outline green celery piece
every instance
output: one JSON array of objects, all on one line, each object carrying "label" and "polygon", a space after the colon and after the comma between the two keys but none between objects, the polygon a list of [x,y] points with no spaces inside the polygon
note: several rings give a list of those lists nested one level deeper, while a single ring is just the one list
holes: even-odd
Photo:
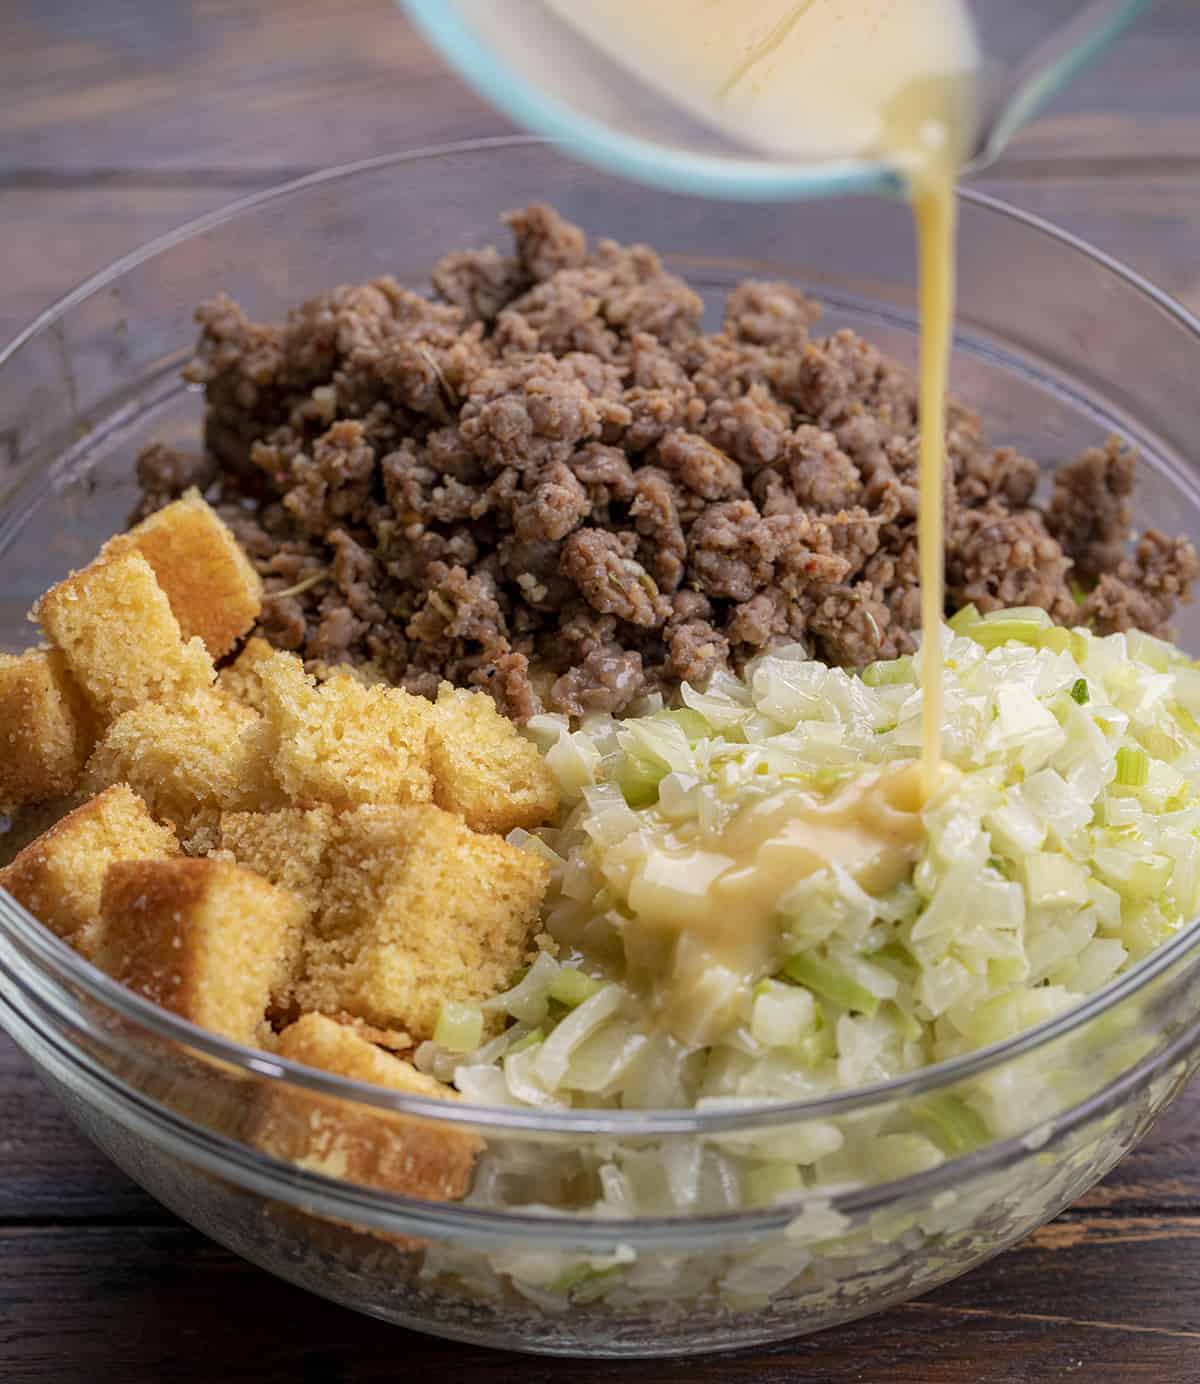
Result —
[{"label": "green celery piece", "polygon": [[1007,619],[982,620],[959,631],[989,651],[1010,642],[1015,642],[1038,647],[1047,628],[1033,619]]},{"label": "green celery piece", "polygon": [[669,770],[666,766],[650,763],[644,760],[625,756],[622,760],[616,776],[616,781],[630,807],[637,808],[653,805],[658,799],[658,786]]},{"label": "green celery piece", "polygon": [[979,1114],[953,1094],[939,1094],[928,1098],[920,1103],[916,1113],[918,1122],[936,1143],[952,1156],[966,1153],[988,1141],[991,1136],[987,1123]]},{"label": "green celery piece", "polygon": [[691,708],[680,708],[663,710],[655,714],[656,719],[672,722],[680,727],[691,744],[699,740],[711,737],[712,731],[707,721],[702,714]]},{"label": "green celery piece", "polygon": [[552,982],[548,991],[550,998],[570,1008],[574,1008],[588,999],[603,987],[603,982],[586,975],[576,967],[566,966],[561,969]]},{"label": "green celery piece", "polygon": [[518,1054],[544,1041],[545,1035],[542,1029],[538,1027],[529,1032],[507,1049],[504,1055],[509,1056]]},{"label": "green celery piece", "polygon": [[785,965],[781,973],[786,978],[809,989],[815,994],[846,1009],[869,1015],[876,1014],[880,1003],[879,998],[842,971],[810,955],[801,954],[793,957]]},{"label": "green celery piece", "polygon": [[903,656],[892,660],[880,661],[869,664],[862,672],[862,682],[869,687],[876,687],[905,684],[914,681],[914,668],[913,659],[909,656]]},{"label": "green celery piece", "polygon": [[948,622],[951,629],[957,634],[964,634],[968,628],[980,621],[980,613],[974,604],[968,604],[953,615]]},{"label": "green celery piece", "polygon": [[1147,784],[1149,772],[1149,757],[1144,749],[1124,746],[1117,750],[1115,783],[1124,787],[1141,787]]}]

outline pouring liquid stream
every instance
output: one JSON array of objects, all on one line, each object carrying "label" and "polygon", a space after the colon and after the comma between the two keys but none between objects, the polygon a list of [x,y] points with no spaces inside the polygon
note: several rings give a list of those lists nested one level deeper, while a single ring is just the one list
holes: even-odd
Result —
[{"label": "pouring liquid stream", "polygon": [[945,426],[955,278],[955,183],[974,136],[979,52],[966,0],[653,0],[554,0],[555,8],[602,49],[709,124],[775,158],[876,159],[890,164],[904,180],[913,209],[919,255],[920,371],[919,547],[922,626],[922,780],[927,794],[938,781],[943,697],[940,630],[944,614],[944,508]]}]

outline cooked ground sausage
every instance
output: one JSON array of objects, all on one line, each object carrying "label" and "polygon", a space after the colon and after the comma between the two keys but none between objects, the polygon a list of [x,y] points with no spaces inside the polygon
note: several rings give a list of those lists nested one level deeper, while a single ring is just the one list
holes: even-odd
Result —
[{"label": "cooked ground sausage", "polygon": [[[154,445],[138,459],[143,515],[197,483],[219,503],[267,584],[261,633],[317,662],[370,662],[394,682],[431,696],[441,679],[484,687],[518,721],[541,709],[620,711],[649,690],[671,691],[782,642],[806,641],[816,655],[851,667],[912,650],[919,625],[916,537],[917,404],[910,374],[849,330],[814,336],[820,309],[789,284],[746,281],[730,295],[720,331],[703,333],[701,299],[646,246],[596,245],[545,205],[509,214],[514,249],[453,252],[433,269],[434,298],[421,297],[388,278],[323,294],[297,307],[282,326],[255,324],[225,296],[200,307],[201,341],[186,376],[206,389],[206,453],[196,458]],[[1165,633],[1176,602],[1187,599],[1199,565],[1192,544],[1148,531],[1131,552],[1130,505],[1136,458],[1115,440],[1059,467],[1047,508],[1035,506],[1038,465],[1010,448],[990,449],[977,416],[955,404],[949,415],[946,565],[950,606],[1041,605],[1057,620]]]}]

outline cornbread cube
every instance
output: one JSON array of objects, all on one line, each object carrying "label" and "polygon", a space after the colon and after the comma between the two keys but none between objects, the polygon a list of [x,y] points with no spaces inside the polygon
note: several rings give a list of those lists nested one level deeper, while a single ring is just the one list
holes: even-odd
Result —
[{"label": "cornbread cube", "polygon": [[[265,1095],[250,1128],[249,1140],[271,1155],[330,1176],[431,1201],[457,1201],[469,1189],[475,1158],[484,1147],[477,1134],[413,1117],[356,1107],[333,1098],[281,1090]],[[458,1094],[402,1059],[379,1050],[350,1029],[321,1015],[309,1014],[281,1033],[275,1050],[286,1059],[403,1094],[456,1101]]]},{"label": "cornbread cube", "polygon": [[11,813],[15,807],[64,795],[74,789],[94,739],[92,717],[85,700],[69,672],[63,655],[57,650],[35,650],[16,656],[0,654],[0,812]]},{"label": "cornbread cube", "polygon": [[287,807],[271,812],[225,812],[220,819],[219,850],[232,859],[303,899],[313,914],[320,908],[335,825],[334,813],[326,806],[320,805],[314,808]]},{"label": "cornbread cube", "polygon": [[207,828],[215,832],[221,811],[266,808],[281,800],[270,774],[269,760],[261,744],[260,719],[254,711],[215,691],[201,690],[182,697],[171,704],[147,702],[121,715],[108,727],[87,763],[83,780],[85,790],[93,792],[114,782],[126,781],[143,797],[154,816],[170,822],[185,837]]},{"label": "cornbread cube", "polygon": [[171,829],[154,821],[144,803],[127,785],[117,783],[73,810],[20,852],[0,873],[0,884],[49,929],[89,959],[93,960],[103,931],[101,897],[106,872],[112,863],[133,859],[167,859],[177,855],[180,847]]},{"label": "cornbread cube", "polygon": [[[326,806],[307,809],[291,807],[268,813],[228,812],[220,816],[219,851],[213,858],[229,859],[253,871],[294,895],[304,906],[306,927],[321,908],[327,858],[334,826],[333,812]],[[273,1014],[284,1017],[293,1012],[294,982],[299,978],[303,953],[303,932],[297,931],[291,939],[291,950],[285,959],[288,978],[273,994]]]},{"label": "cornbread cube", "polygon": [[223,861],[181,858],[169,860],[125,860],[111,865],[105,877],[101,902],[102,928],[94,962],[118,981],[157,1004],[213,1032],[252,1046],[259,1043],[273,991],[288,982],[287,961],[306,913],[300,901],[245,868]]},{"label": "cornbread cube", "polygon": [[[264,662],[275,657],[276,651],[264,637],[256,635],[248,640],[235,659],[218,673],[218,686],[238,700],[261,711],[265,702],[259,670]],[[391,686],[374,663],[359,665],[334,665],[317,662],[307,664],[306,668],[318,684],[337,678],[349,676],[366,686]]]},{"label": "cornbread cube", "polygon": [[430,800],[434,786],[428,765],[430,702],[397,689],[364,685],[348,674],[338,674],[319,687],[294,656],[278,653],[256,665],[263,689],[263,712],[275,776],[287,796],[296,802],[326,803],[338,811],[367,803],[412,803]]},{"label": "cornbread cube", "polygon": [[218,686],[221,691],[248,706],[261,712],[264,706],[262,684],[258,669],[262,663],[275,657],[275,651],[265,638],[256,635],[250,638],[234,660],[218,673]]},{"label": "cornbread cube", "polygon": [[501,991],[525,960],[549,877],[547,863],[497,837],[475,833],[457,817],[429,804],[404,807],[362,807],[337,819],[320,914],[305,942],[304,976],[295,992],[301,1010],[348,1015],[384,1029],[404,1029],[417,1038],[431,1038],[443,1001],[479,1001]]},{"label": "cornbread cube", "polygon": [[111,540],[102,551],[102,557],[135,550],[150,564],[180,626],[184,638],[200,637],[213,660],[223,657],[253,625],[262,609],[262,581],[225,523],[193,487],[178,500],[157,511],[128,532]]},{"label": "cornbread cube", "polygon": [[178,622],[150,564],[140,554],[130,551],[99,558],[46,593],[33,612],[50,640],[61,650],[70,669],[91,704],[105,722],[147,700],[168,701],[212,685],[216,671],[201,640],[184,641]]},{"label": "cornbread cube", "polygon": [[519,733],[514,724],[498,713],[494,701],[487,693],[458,690],[445,683],[440,688],[432,722],[430,762],[434,778],[434,802],[446,810],[460,814],[473,830],[506,834],[515,828],[533,828],[546,822],[558,808],[557,782],[536,747]]}]

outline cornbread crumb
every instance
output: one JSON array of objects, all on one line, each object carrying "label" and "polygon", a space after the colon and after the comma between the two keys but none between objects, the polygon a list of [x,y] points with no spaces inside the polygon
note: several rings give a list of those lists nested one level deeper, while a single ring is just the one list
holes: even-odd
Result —
[{"label": "cornbread crumb", "polygon": [[276,650],[261,636],[255,635],[248,640],[235,659],[218,673],[218,688],[227,695],[260,712],[265,707],[259,668],[261,664],[275,657]]},{"label": "cornbread crumb", "polygon": [[86,702],[68,670],[63,654],[57,650],[33,650],[18,656],[0,654],[0,812],[7,814],[23,804],[42,802],[71,792],[75,787],[94,738],[92,718]]},{"label": "cornbread crumb", "polygon": [[[314,1096],[292,1089],[266,1093],[250,1129],[249,1140],[269,1154],[326,1175],[427,1200],[448,1201],[460,1199],[469,1188],[475,1159],[484,1146],[476,1134],[439,1126],[416,1117],[356,1108],[330,1097]],[[310,1013],[281,1033],[275,1050],[285,1059],[403,1094],[455,1101],[456,1093],[403,1060],[378,1049],[349,1028],[320,1015]]]},{"label": "cornbread crumb", "polygon": [[170,858],[180,849],[172,829],[154,821],[142,800],[125,784],[115,784],[66,815],[25,848],[0,873],[0,884],[46,927],[89,959],[93,959],[103,930],[101,898],[105,873],[114,862],[132,859]]},{"label": "cornbread crumb", "polygon": [[225,812],[220,819],[219,849],[234,860],[305,900],[313,913],[319,908],[335,821],[333,811],[326,806],[320,805],[314,808],[288,807],[269,812]]},{"label": "cornbread crumb", "polygon": [[426,700],[396,689],[364,685],[348,674],[337,674],[319,687],[294,656],[280,653],[255,665],[262,684],[266,742],[272,752],[275,775],[286,795],[294,801],[327,803],[338,811],[368,803],[391,804],[429,801],[434,788],[428,765],[430,705]]},{"label": "cornbread crumb", "polygon": [[[220,819],[218,858],[231,860],[251,870],[294,895],[303,904],[306,928],[320,908],[334,823],[333,812],[326,806],[309,809],[290,807],[267,813],[225,812]],[[286,959],[287,981],[278,987],[271,998],[275,1016],[287,1016],[294,1012],[293,999],[294,985],[299,976],[303,949],[303,932],[298,930],[291,939],[291,949]]]},{"label": "cornbread crumb", "polygon": [[82,782],[86,791],[93,792],[116,781],[126,781],[144,798],[153,815],[172,823],[184,837],[209,827],[215,831],[220,811],[265,808],[280,801],[259,735],[260,719],[253,710],[216,691],[204,690],[185,695],[170,704],[147,702],[121,715],[108,728],[88,761]]},{"label": "cornbread crumb", "polygon": [[485,693],[457,690],[448,683],[441,684],[432,720],[430,761],[434,779],[434,801],[438,806],[461,815],[472,829],[504,835],[515,828],[531,829],[544,823],[555,813],[559,797],[555,778],[535,746],[518,732],[512,722],[498,713],[494,699]]},{"label": "cornbread crumb", "polygon": [[136,550],[149,562],[186,639],[199,636],[213,659],[223,658],[258,619],[262,603],[262,581],[229,529],[194,488],[156,512],[129,531],[106,544],[101,556]]},{"label": "cornbread crumb", "polygon": [[104,881],[100,911],[104,922],[95,963],[123,984],[153,1002],[213,1032],[252,1046],[260,1043],[273,990],[286,981],[287,958],[305,914],[302,903],[247,869],[222,861],[178,858],[170,860],[125,860],[110,866]]},{"label": "cornbread crumb", "polygon": [[503,989],[524,960],[550,874],[546,863],[496,837],[475,833],[457,817],[429,804],[404,807],[362,807],[337,819],[320,914],[305,942],[304,976],[295,992],[301,1010],[348,1014],[384,1029],[403,1028],[418,1039],[431,1037],[444,1000],[479,1001]]},{"label": "cornbread crumb", "polygon": [[150,564],[140,554],[130,551],[99,558],[52,589],[39,600],[34,612],[48,638],[62,651],[69,669],[101,718],[106,722],[147,700],[168,701],[212,685],[216,673],[203,643],[198,638],[184,642],[178,622]]}]

